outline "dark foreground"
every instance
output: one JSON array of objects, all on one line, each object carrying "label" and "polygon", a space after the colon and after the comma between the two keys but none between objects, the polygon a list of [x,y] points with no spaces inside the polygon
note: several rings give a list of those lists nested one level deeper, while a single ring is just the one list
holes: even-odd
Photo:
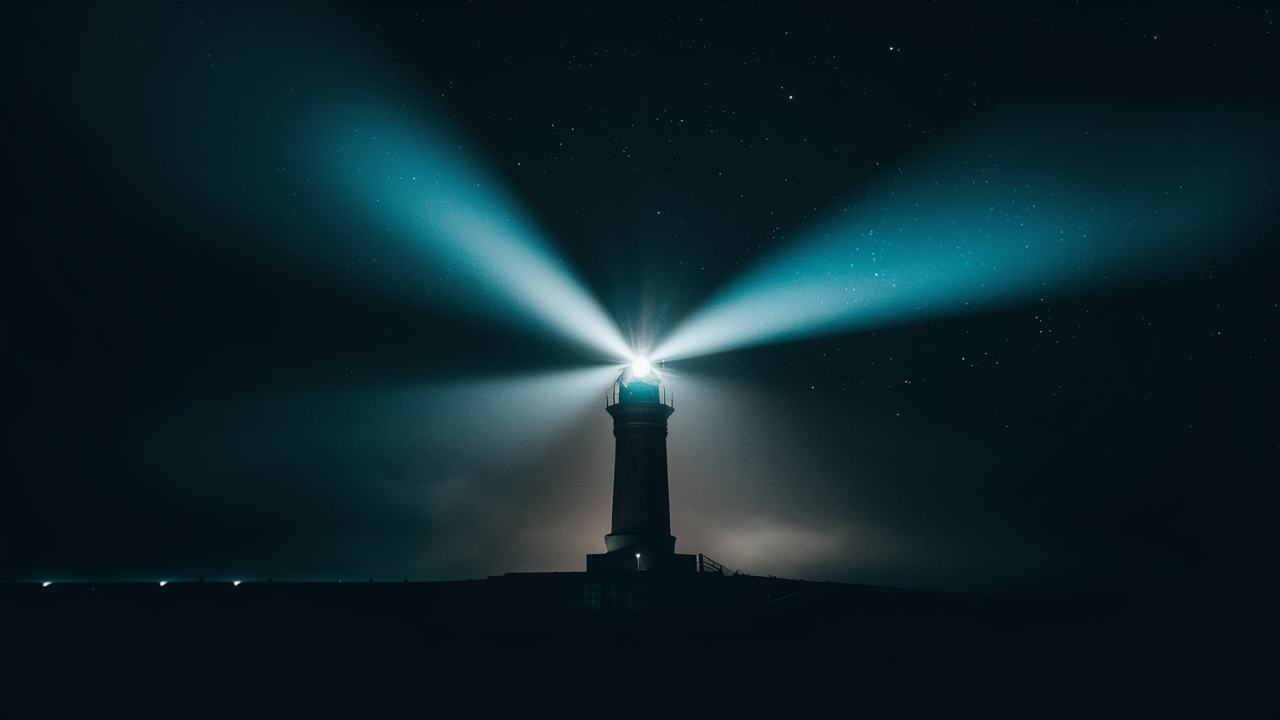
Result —
[{"label": "dark foreground", "polygon": [[5,584],[0,589],[5,631],[5,717],[800,717],[1274,717],[1277,712],[1274,613],[1265,597],[1224,598],[1200,587],[1122,596],[1061,600],[983,597],[866,586],[703,574],[665,578],[649,573],[514,574],[482,581],[431,583],[205,583]]}]

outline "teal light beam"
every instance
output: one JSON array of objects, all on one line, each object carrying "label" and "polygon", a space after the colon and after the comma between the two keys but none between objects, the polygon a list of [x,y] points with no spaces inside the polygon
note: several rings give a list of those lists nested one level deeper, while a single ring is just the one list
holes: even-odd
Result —
[{"label": "teal light beam", "polygon": [[1258,119],[1232,112],[1070,112],[1041,108],[996,117],[988,127],[960,138],[932,157],[891,167],[868,188],[860,190],[790,246],[728,286],[659,343],[651,359],[670,360],[807,337],[923,321],[1024,302],[1053,293],[1072,293],[1149,281],[1234,255],[1251,242],[1258,223],[1267,219],[1276,169],[1274,132]]}]

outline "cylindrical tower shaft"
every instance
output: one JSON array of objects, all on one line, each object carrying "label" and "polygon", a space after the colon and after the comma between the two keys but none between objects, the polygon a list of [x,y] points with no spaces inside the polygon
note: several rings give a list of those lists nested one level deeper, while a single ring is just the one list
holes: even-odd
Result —
[{"label": "cylindrical tower shaft", "polygon": [[674,412],[670,406],[657,403],[619,403],[606,408],[615,421],[613,431],[616,441],[611,535],[606,538],[607,547],[612,550],[640,542],[653,546],[653,550],[674,551],[674,539],[670,535],[670,513],[666,447],[667,419]]}]

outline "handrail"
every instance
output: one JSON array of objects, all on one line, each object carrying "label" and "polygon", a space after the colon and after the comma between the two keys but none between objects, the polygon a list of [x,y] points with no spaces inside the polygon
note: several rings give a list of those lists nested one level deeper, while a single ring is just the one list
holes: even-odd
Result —
[{"label": "handrail", "polygon": [[698,556],[698,572],[704,572],[717,573],[727,577],[743,575],[745,573],[735,570],[730,570],[724,566],[700,553]]}]

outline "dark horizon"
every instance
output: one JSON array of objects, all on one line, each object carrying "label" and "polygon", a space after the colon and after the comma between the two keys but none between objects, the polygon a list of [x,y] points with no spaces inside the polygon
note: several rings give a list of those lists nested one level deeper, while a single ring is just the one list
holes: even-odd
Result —
[{"label": "dark horizon", "polygon": [[[614,443],[603,401],[614,365],[592,315],[573,315],[551,279],[512,283],[550,267],[577,284],[635,350],[654,350],[705,315],[718,328],[756,292],[772,310],[791,266],[813,271],[798,288],[825,292],[822,244],[852,213],[868,234],[1006,220],[982,192],[933,190],[929,180],[1052,169],[1073,201],[1038,212],[1080,219],[1089,252],[1009,261],[1013,272],[957,270],[963,260],[902,239],[877,247],[886,265],[924,290],[863,319],[801,315],[765,338],[729,339],[666,363],[676,400],[668,442],[675,552],[701,554],[754,575],[1004,595],[1078,595],[1190,586],[1274,591],[1280,297],[1274,192],[1277,162],[1274,4],[862,4],[710,5],[16,4],[4,24],[8,256],[4,269],[8,425],[0,577],[17,580],[457,580],[514,572],[581,571],[608,532]],[[383,155],[426,153],[440,177],[483,180],[448,202],[473,213],[463,232],[541,242],[507,276],[469,254],[479,241],[429,248],[394,222],[424,206],[393,184]],[[1122,225],[1120,197],[1147,215],[1149,228]],[[393,135],[353,140],[373,126]]]}]

